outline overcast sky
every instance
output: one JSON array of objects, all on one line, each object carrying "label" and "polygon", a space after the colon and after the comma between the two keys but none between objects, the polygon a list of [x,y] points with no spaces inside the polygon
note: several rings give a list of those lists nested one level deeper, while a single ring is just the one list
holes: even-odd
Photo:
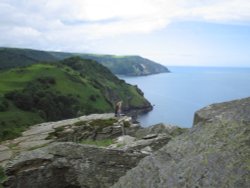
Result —
[{"label": "overcast sky", "polygon": [[46,50],[97,53],[125,55],[140,55],[166,65],[188,65],[211,66],[250,66],[250,0],[0,0],[0,46],[31,48]]}]

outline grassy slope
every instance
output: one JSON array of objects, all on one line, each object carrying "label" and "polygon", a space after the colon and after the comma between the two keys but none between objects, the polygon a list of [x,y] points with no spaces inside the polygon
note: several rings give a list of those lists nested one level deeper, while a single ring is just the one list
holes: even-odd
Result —
[{"label": "grassy slope", "polygon": [[[22,90],[31,81],[33,81],[40,77],[45,77],[47,76],[55,78],[56,84],[52,86],[49,90],[58,91],[62,94],[75,96],[78,98],[81,108],[80,115],[92,113],[112,112],[114,102],[119,99],[123,99],[125,108],[138,108],[150,105],[145,99],[145,98],[138,93],[136,87],[127,84],[113,75],[108,69],[93,61],[85,60],[78,58],[70,58],[60,63],[52,64],[36,64],[26,67],[15,68],[3,71],[0,71],[0,97],[2,98],[7,93],[14,90]],[[0,113],[0,139],[7,139],[16,137],[22,131],[30,125],[46,121],[35,112],[19,110],[9,99],[9,105],[8,110]],[[94,97],[94,101],[90,99]]]},{"label": "grassy slope", "polygon": [[[60,91],[63,94],[69,94],[79,96],[79,102],[82,104],[80,105],[88,107],[93,105],[93,111],[100,112],[111,111],[112,109],[98,90],[86,82],[84,85],[79,82],[74,81],[69,79],[69,75],[76,80],[81,80],[80,76],[76,72],[72,70],[68,72],[63,68],[59,68],[54,65],[41,64],[37,64],[31,66],[24,69],[17,68],[4,72],[0,73],[0,95],[2,96],[6,93],[10,91],[17,90],[21,90],[28,82],[37,78],[41,76],[53,76],[56,80],[56,84],[53,89]],[[27,126],[44,121],[38,114],[32,112],[26,111],[21,110],[14,106],[11,101],[8,101],[10,105],[9,106],[8,111],[0,112],[0,121],[1,133],[0,137],[5,137],[6,134],[12,135],[15,137],[20,131],[24,130]],[[99,96],[95,102],[91,101],[89,104],[89,96],[93,94],[95,95],[99,94]],[[84,107],[82,113],[85,114]],[[8,133],[13,132],[10,134]]]},{"label": "grassy slope", "polygon": [[107,99],[113,103],[118,100],[123,99],[124,103],[124,106],[128,108],[131,107],[142,107],[146,105],[148,103],[143,96],[139,94],[136,87],[128,84],[124,81],[119,79],[111,73],[112,72],[108,69],[92,60],[81,60],[77,57],[65,60],[67,61],[62,61],[67,64],[67,63],[72,65],[73,62],[77,62],[78,61],[83,62],[87,62],[89,63],[84,63],[84,67],[77,67],[77,71],[82,74],[84,75],[88,74],[88,75],[91,79],[91,84],[96,86],[99,87],[101,92],[105,95]]}]

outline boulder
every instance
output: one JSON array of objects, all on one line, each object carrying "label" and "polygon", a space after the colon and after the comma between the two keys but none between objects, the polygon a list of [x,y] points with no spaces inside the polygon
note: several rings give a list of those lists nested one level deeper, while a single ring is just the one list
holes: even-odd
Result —
[{"label": "boulder", "polygon": [[236,122],[244,122],[249,124],[250,122],[250,97],[246,98],[222,103],[214,104],[208,106],[196,112],[194,118],[194,126],[202,126],[203,124],[210,123],[221,122],[219,123]]},{"label": "boulder", "polygon": [[149,188],[164,188],[162,187],[170,188],[174,187],[178,188],[187,187],[193,187],[197,188],[206,187],[214,188],[221,187],[236,188],[234,187],[246,188],[250,187],[250,170],[249,166],[250,152],[250,102],[250,98],[224,103],[209,106],[197,112],[194,125],[190,130],[180,135],[169,141],[169,143],[154,153],[141,160],[138,166],[128,171],[125,176],[121,177],[119,180],[112,188],[136,188],[140,187]]},{"label": "boulder", "polygon": [[109,149],[86,145],[78,144],[70,142],[64,142],[56,143],[56,142],[46,147],[24,153],[15,158],[8,166],[6,172],[8,180],[4,182],[4,187],[13,188],[34,188],[32,187],[41,188],[54,188],[73,187],[78,188],[82,187],[101,188],[110,187],[120,177],[124,175],[126,171],[136,166],[141,159],[147,155],[145,154],[136,152],[136,153],[117,150]]},{"label": "boulder", "polygon": [[135,137],[139,139],[148,137],[150,135],[165,134],[169,136],[175,136],[179,135],[183,133],[188,129],[184,128],[181,128],[176,126],[168,125],[166,125],[161,123],[159,124],[154,125],[144,128],[142,128],[138,129],[135,133]]},{"label": "boulder", "polygon": [[116,139],[116,144],[121,145],[125,145],[130,144],[134,142],[135,142],[136,138],[133,137],[128,135],[123,135],[125,136],[121,136]]}]

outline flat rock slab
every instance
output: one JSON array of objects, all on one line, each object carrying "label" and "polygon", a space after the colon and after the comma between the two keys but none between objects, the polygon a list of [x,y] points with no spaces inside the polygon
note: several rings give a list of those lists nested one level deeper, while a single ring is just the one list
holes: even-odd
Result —
[{"label": "flat rock slab", "polygon": [[0,162],[7,160],[9,160],[11,157],[13,152],[12,152],[10,148],[2,145],[0,145]]},{"label": "flat rock slab", "polygon": [[23,151],[21,150],[29,150],[37,148],[42,147],[54,141],[52,140],[38,140],[40,141],[36,140],[38,141],[30,141],[22,142],[18,145],[19,149],[19,150]]},{"label": "flat rock slab", "polygon": [[111,113],[107,113],[103,114],[94,114],[83,116],[76,118],[70,119],[54,122],[48,122],[35,125],[30,127],[27,131],[23,132],[21,137],[3,142],[0,146],[0,165],[3,165],[2,161],[6,161],[12,158],[18,153],[36,148],[42,147],[52,142],[55,142],[52,140],[47,140],[49,133],[54,132],[56,127],[61,127],[73,124],[80,121],[88,121],[98,119],[106,119],[113,118],[115,114]]}]

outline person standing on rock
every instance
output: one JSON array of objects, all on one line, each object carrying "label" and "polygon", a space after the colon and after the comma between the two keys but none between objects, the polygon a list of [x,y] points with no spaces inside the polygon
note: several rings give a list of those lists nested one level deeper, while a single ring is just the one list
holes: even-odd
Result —
[{"label": "person standing on rock", "polygon": [[120,117],[122,109],[122,102],[124,101],[118,101],[115,106],[115,117]]}]

